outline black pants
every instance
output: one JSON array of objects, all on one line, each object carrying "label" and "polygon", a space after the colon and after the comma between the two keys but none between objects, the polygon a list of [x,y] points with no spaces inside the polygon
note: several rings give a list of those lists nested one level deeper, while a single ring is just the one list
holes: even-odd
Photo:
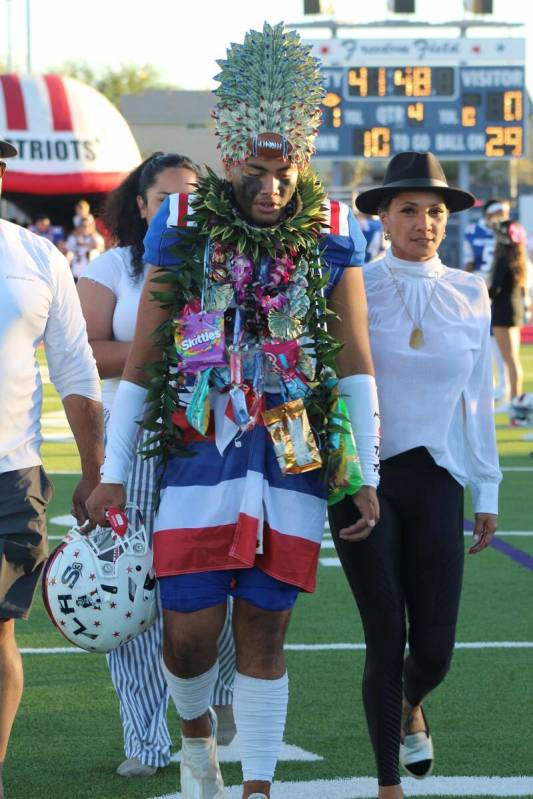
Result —
[{"label": "black pants", "polygon": [[[443,468],[437,466],[425,448],[417,448],[381,462],[381,482],[378,492],[381,510],[380,521],[365,542],[351,543],[339,538],[338,531],[356,521],[359,515],[351,499],[347,498],[330,509],[330,526],[337,551],[359,609],[363,624],[367,649],[363,681],[363,698],[368,727],[375,754],[380,785],[397,785],[400,781],[398,763],[401,718],[402,690],[410,704],[416,705],[443,680],[449,668],[453,651],[464,564],[463,489]],[[404,661],[406,637],[409,643],[409,655]],[[406,629],[406,610],[409,623],[408,635]]]}]

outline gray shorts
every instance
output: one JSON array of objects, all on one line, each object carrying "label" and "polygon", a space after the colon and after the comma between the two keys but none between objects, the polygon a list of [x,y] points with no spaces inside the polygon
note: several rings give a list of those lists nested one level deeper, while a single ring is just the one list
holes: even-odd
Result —
[{"label": "gray shorts", "polygon": [[48,479],[42,466],[34,466],[0,474],[0,619],[27,618],[40,575],[48,554],[45,515],[47,505],[53,494],[52,485]]}]

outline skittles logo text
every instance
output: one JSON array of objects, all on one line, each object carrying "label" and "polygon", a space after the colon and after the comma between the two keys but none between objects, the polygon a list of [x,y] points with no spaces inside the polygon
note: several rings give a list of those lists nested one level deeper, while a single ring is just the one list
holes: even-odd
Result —
[{"label": "skittles logo text", "polygon": [[190,350],[199,345],[212,342],[219,338],[220,338],[220,330],[216,329],[214,330],[205,330],[190,338],[184,338],[181,343],[181,348],[185,351]]}]

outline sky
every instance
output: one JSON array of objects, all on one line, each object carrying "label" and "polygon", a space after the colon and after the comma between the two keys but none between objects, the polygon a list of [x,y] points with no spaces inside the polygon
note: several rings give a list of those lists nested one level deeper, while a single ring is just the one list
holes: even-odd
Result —
[{"label": "sky", "polygon": [[[214,89],[212,77],[218,70],[215,59],[224,57],[227,45],[232,41],[240,42],[248,28],[261,28],[263,21],[293,23],[303,20],[303,0],[225,0],[91,0],[81,3],[70,0],[0,0],[0,61],[8,63],[10,57],[14,71],[25,71],[27,49],[26,45],[25,10],[30,7],[31,37],[31,67],[34,72],[52,71],[68,60],[84,61],[97,69],[106,66],[118,67],[122,63],[153,65],[166,82],[187,89]],[[529,92],[533,95],[533,4],[528,0],[494,0],[494,13],[489,20],[525,23],[525,34],[529,42],[527,56]],[[386,0],[328,0],[335,7],[337,20],[361,23],[391,18]],[[465,18],[462,0],[448,0],[444,4],[431,0],[416,0],[416,21],[435,23]],[[433,28],[434,34],[445,36],[456,35],[456,31]],[[380,36],[377,32],[355,31],[354,36]],[[503,28],[492,31],[492,36],[506,35]]]}]

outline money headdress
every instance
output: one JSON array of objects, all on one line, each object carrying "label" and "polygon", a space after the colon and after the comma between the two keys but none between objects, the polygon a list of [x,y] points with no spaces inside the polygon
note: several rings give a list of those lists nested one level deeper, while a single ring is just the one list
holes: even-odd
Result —
[{"label": "money headdress", "polygon": [[320,103],[325,94],[318,60],[310,55],[310,48],[302,44],[300,37],[294,32],[284,32],[282,23],[272,26],[265,22],[263,31],[251,31],[247,33],[243,44],[232,44],[228,50],[226,60],[217,61],[222,71],[214,78],[221,84],[215,92],[217,102],[213,114],[221,157],[226,166],[242,163],[250,156],[269,157],[286,157],[300,169],[305,168],[314,150],[314,142],[321,120]]}]

